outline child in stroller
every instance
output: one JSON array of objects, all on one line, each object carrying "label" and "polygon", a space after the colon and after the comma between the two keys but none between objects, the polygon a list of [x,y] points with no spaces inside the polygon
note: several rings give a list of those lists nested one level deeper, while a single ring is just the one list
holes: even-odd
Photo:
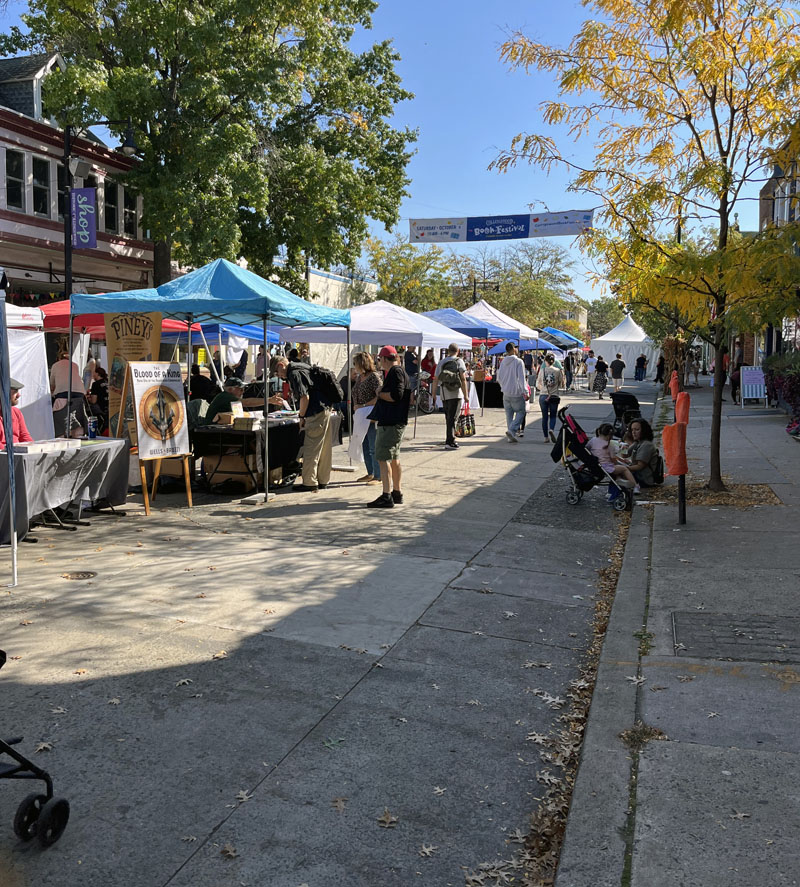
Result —
[{"label": "child in stroller", "polygon": [[614,411],[615,419],[613,426],[613,436],[619,438],[623,438],[631,421],[637,418],[641,418],[640,406],[637,398],[631,393],[620,391],[616,391],[611,393],[610,397]]},{"label": "child in stroller", "polygon": [[608,498],[615,510],[631,510],[633,503],[632,489],[636,482],[631,483],[624,477],[617,479],[603,467],[600,460],[591,450],[589,446],[590,439],[578,423],[568,412],[568,408],[564,407],[557,413],[562,425],[556,443],[551,452],[551,457],[555,463],[561,461],[569,475],[571,485],[566,494],[567,504],[578,504],[584,494],[596,486],[608,486]]}]

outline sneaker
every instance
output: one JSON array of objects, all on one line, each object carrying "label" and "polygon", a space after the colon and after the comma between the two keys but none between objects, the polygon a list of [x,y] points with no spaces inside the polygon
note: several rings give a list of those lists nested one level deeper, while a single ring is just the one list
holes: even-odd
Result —
[{"label": "sneaker", "polygon": [[458,443],[454,442],[450,442],[445,444],[445,448],[451,450],[458,449],[459,447]]},{"label": "sneaker", "polygon": [[318,490],[318,486],[314,486],[302,484],[295,484],[292,488],[292,492],[315,492]]},{"label": "sneaker", "polygon": [[555,435],[553,430],[549,430],[549,439],[553,444],[557,443],[557,439]]},{"label": "sneaker", "polygon": [[363,483],[367,483],[373,479],[373,475],[369,474],[367,474],[363,476],[359,478],[358,478],[356,482]]},{"label": "sneaker", "polygon": [[509,441],[515,444],[519,442],[517,440],[514,436],[510,431],[506,431],[505,435]]},{"label": "sneaker", "polygon": [[327,489],[328,485],[328,484],[319,483],[318,485],[318,489],[322,490]]},{"label": "sneaker", "polygon": [[393,504],[399,505],[403,504],[403,493],[398,490],[392,490],[390,495],[393,502]]},{"label": "sneaker", "polygon": [[638,484],[634,486],[633,490],[634,494],[639,494],[641,493],[641,489],[639,484]]},{"label": "sneaker", "polygon": [[366,507],[373,508],[393,508],[395,504],[391,494],[386,493],[382,493],[378,498],[368,503]]},{"label": "sneaker", "polygon": [[517,437],[519,438],[523,438],[524,436],[524,431],[520,431],[517,433]]}]

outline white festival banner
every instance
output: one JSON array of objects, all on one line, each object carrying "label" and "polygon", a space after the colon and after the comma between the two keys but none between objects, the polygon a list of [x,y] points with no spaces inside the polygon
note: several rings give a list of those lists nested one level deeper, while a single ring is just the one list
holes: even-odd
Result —
[{"label": "white festival banner", "polygon": [[529,232],[528,237],[559,236],[572,236],[581,234],[586,230],[591,228],[593,224],[593,211],[570,211],[559,213],[547,213],[531,214]]},{"label": "white festival banner", "polygon": [[467,242],[467,218],[463,218],[415,219],[410,219],[410,242]]}]

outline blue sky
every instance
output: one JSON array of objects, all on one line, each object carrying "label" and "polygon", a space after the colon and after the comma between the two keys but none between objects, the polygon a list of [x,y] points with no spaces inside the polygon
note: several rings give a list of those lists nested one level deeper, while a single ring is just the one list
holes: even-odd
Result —
[{"label": "blue sky", "polygon": [[[355,47],[390,38],[401,57],[398,67],[404,84],[416,97],[398,107],[395,122],[419,129],[419,138],[409,168],[410,196],[403,202],[398,230],[407,236],[408,218],[525,213],[533,203],[536,210],[591,209],[592,199],[565,191],[570,177],[562,169],[547,176],[539,168],[523,165],[505,174],[487,170],[492,160],[521,131],[547,132],[556,137],[563,152],[577,161],[591,158],[591,144],[569,142],[564,132],[543,127],[539,104],[558,95],[551,74],[512,72],[499,60],[500,46],[510,33],[519,30],[535,40],[565,47],[589,13],[577,0],[550,2],[543,0],[381,0],[373,18],[373,30],[359,35]],[[557,239],[570,250],[575,260],[574,283],[576,293],[589,299],[597,295],[584,275],[588,266],[570,237]],[[757,228],[757,202],[747,203],[740,222],[744,229]],[[28,4],[11,0],[1,23],[15,22]],[[374,234],[386,237],[381,226],[374,226]],[[454,248],[467,252],[472,248],[462,244]]]}]

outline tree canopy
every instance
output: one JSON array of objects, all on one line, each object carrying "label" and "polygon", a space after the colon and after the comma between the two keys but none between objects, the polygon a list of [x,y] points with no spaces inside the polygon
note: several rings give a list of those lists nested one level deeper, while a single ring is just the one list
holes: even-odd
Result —
[{"label": "tree canopy", "polygon": [[[640,307],[667,305],[709,336],[719,354],[733,325],[746,319],[751,323],[776,315],[787,302],[782,278],[793,261],[796,232],[780,231],[749,239],[732,237],[734,211],[764,179],[764,171],[776,163],[782,170],[796,157],[800,143],[794,124],[800,93],[797,76],[800,36],[792,3],[762,0],[586,0],[598,17],[585,23],[566,49],[545,46],[517,33],[503,46],[502,55],[511,66],[552,72],[558,81],[560,97],[541,106],[547,126],[565,125],[572,138],[594,141],[594,160],[580,167],[558,147],[551,134],[521,133],[495,163],[501,171],[523,160],[548,168],[561,163],[573,172],[571,190],[593,195],[602,207],[595,214],[595,227],[582,240],[619,298]],[[717,359],[711,441],[711,487],[722,489],[719,447],[723,370]],[[712,243],[687,243],[680,233],[713,226]]]},{"label": "tree canopy", "polygon": [[[411,96],[401,86],[394,67],[397,56],[386,41],[357,54],[349,46],[356,28],[369,28],[375,0],[332,0],[323,4],[309,0],[199,0],[190,4],[180,0],[85,0],[66,4],[56,0],[32,0],[24,20],[28,33],[16,28],[4,42],[4,49],[60,51],[67,62],[66,72],[51,74],[46,84],[46,103],[59,122],[79,125],[101,119],[134,121],[142,162],[125,182],[143,195],[144,223],[156,241],[173,245],[176,259],[195,266],[214,258],[245,256],[254,270],[292,276],[307,257],[324,266],[358,259],[370,216],[392,227],[407,183],[405,170],[414,133],[389,124],[395,104]],[[282,249],[287,260],[275,266],[274,259]]]}]

